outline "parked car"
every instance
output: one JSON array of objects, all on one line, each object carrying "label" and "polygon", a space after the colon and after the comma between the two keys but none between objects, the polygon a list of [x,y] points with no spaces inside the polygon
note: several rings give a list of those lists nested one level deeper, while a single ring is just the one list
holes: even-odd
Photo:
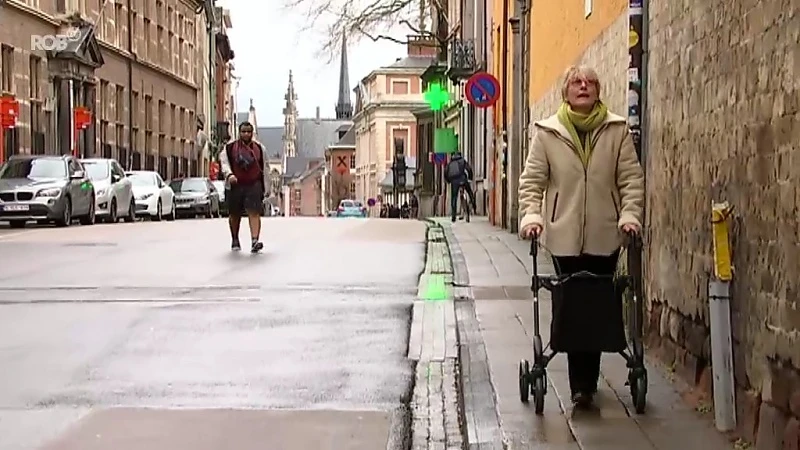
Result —
[{"label": "parked car", "polygon": [[192,178],[183,178],[170,181],[169,185],[175,193],[176,211],[179,216],[189,216],[194,217],[198,215],[202,215],[208,218],[220,216],[220,201],[219,194],[216,189],[207,178],[194,177]]},{"label": "parked car", "polygon": [[132,184],[135,201],[136,215],[146,216],[155,221],[161,221],[164,217],[169,221],[175,220],[177,211],[175,199],[175,194],[170,186],[164,182],[159,173],[152,171],[130,171],[125,173]]},{"label": "parked car", "polygon": [[219,195],[220,203],[220,215],[224,217],[228,217],[228,205],[226,201],[226,197],[227,191],[225,188],[225,182],[221,180],[213,180],[212,183],[216,189]]},{"label": "parked car", "polygon": [[13,155],[0,169],[0,221],[9,221],[11,227],[23,228],[29,220],[44,223],[55,222],[57,226],[69,226],[74,218],[79,218],[82,224],[89,225],[95,223],[95,195],[92,183],[78,159],[71,156]]},{"label": "parked car", "polygon": [[127,179],[124,170],[115,159],[101,159],[84,159],[80,161],[84,167],[95,188],[95,207],[96,215],[100,220],[110,223],[117,223],[121,216],[126,222],[133,222],[135,218],[135,204],[131,181]]},{"label": "parked car", "polygon": [[362,218],[367,216],[367,211],[361,202],[353,200],[341,200],[338,208],[337,209],[337,217],[362,217]]}]

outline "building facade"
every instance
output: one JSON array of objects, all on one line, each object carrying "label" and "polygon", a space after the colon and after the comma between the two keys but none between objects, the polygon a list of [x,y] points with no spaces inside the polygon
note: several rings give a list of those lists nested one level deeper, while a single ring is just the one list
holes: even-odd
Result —
[{"label": "building facade", "polygon": [[[760,448],[796,448],[800,431],[799,389],[800,369],[800,317],[797,313],[800,268],[797,212],[800,207],[800,170],[795,157],[800,149],[800,112],[799,53],[800,1],[728,3],[721,0],[680,6],[667,2],[647,2],[647,37],[630,34],[627,1],[572,0],[554,3],[529,1],[527,15],[519,1],[496,1],[493,24],[495,56],[493,67],[504,88],[495,119],[499,137],[507,136],[508,145],[496,162],[501,169],[494,180],[506,189],[495,193],[492,222],[514,230],[516,219],[512,207],[517,192],[512,182],[525,160],[525,146],[513,145],[514,127],[520,111],[525,132],[534,121],[554,113],[561,101],[560,90],[564,69],[573,64],[591,65],[598,73],[602,84],[601,98],[616,114],[629,115],[629,80],[645,85],[642,116],[642,158],[647,180],[645,230],[645,295],[647,302],[647,332],[650,348],[711,403],[712,388],[708,283],[714,262],[710,220],[712,202],[729,201],[735,208],[732,220],[733,275],[731,305],[737,433]],[[648,40],[648,64],[641,73],[628,72],[630,41]],[[528,63],[528,72],[513,66],[518,54]],[[523,132],[519,143],[531,138]]]},{"label": "building facade", "polygon": [[[435,53],[435,47],[423,46],[413,40],[408,45],[408,55],[392,64],[375,70],[361,80],[356,91],[356,108],[354,118],[356,171],[355,176],[356,198],[365,202],[369,199],[385,198],[392,191],[386,187],[391,186],[392,168],[393,161],[396,154],[404,154],[406,158],[417,158],[416,118],[412,112],[426,106],[423,97],[423,83],[420,76],[431,63]],[[379,206],[371,210],[370,214],[376,217],[379,213]],[[413,180],[407,180],[408,187],[413,189]]]},{"label": "building facade", "polygon": [[[198,35],[205,28],[206,6],[201,1],[163,0],[150,1],[136,0],[93,2],[85,0],[70,0],[51,2],[8,0],[0,3],[0,42],[2,46],[2,92],[16,97],[20,104],[20,120],[16,129],[5,132],[6,153],[62,154],[77,151],[81,156],[117,158],[127,169],[157,169],[166,179],[181,173],[199,173],[197,137],[199,81],[196,69],[203,59],[196,45]],[[76,36],[64,50],[49,52],[32,48],[32,35],[49,35]],[[93,122],[76,136],[72,134],[72,109],[80,105],[93,112]]]},{"label": "building facade", "polygon": [[355,177],[356,161],[355,130],[354,126],[349,126],[342,137],[336,144],[329,146],[325,154],[326,169],[324,175],[323,189],[324,193],[323,198],[324,203],[323,207],[324,213],[334,210],[338,207],[341,200],[350,199],[356,199],[356,188]]}]

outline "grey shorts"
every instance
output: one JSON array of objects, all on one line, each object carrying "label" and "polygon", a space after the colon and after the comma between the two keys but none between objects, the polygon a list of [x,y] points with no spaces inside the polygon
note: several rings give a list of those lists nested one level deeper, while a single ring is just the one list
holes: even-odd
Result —
[{"label": "grey shorts", "polygon": [[226,200],[229,212],[229,214],[236,215],[244,215],[245,213],[256,214],[261,214],[263,207],[263,200],[264,194],[261,183],[250,183],[248,184],[232,183],[229,191],[226,195]]}]

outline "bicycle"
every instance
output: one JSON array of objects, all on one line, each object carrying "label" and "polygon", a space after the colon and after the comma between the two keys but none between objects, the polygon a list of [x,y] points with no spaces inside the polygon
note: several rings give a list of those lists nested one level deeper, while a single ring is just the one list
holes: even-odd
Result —
[{"label": "bicycle", "polygon": [[468,224],[470,221],[470,201],[469,197],[466,192],[465,186],[463,183],[459,188],[459,197],[460,203],[461,215],[465,220]]}]

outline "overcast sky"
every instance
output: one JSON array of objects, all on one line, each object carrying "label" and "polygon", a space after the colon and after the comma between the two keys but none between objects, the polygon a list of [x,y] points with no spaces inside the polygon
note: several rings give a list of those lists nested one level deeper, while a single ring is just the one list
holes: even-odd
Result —
[{"label": "overcast sky", "polygon": [[[288,81],[289,70],[293,70],[300,117],[313,117],[319,105],[322,117],[335,117],[334,109],[338,93],[339,59],[338,54],[331,64],[317,55],[324,30],[313,33],[301,31],[306,19],[298,12],[290,12],[283,9],[283,0],[218,0],[218,5],[230,10],[232,26],[229,36],[235,55],[234,63],[237,76],[241,77],[237,91],[237,111],[244,112],[248,110],[251,97],[256,108],[259,126],[279,126],[283,124],[282,110]],[[349,44],[348,54],[351,91],[363,77],[376,68],[390,64],[406,54],[405,46],[387,41],[373,42],[366,38],[355,44]]]}]

